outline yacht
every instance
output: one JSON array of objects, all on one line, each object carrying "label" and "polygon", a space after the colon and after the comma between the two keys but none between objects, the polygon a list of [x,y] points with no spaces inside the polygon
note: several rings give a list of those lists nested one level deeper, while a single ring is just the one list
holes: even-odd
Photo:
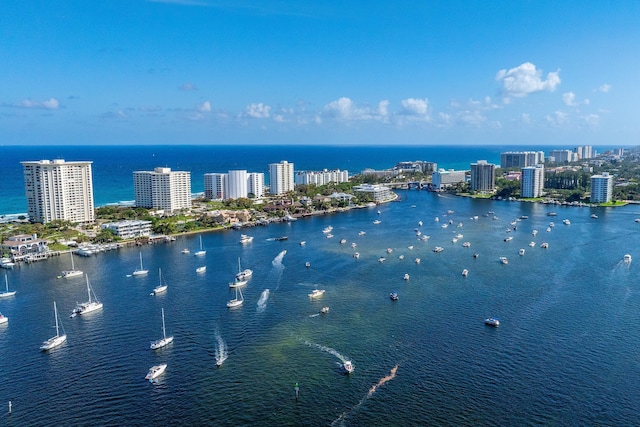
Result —
[{"label": "yacht", "polygon": [[3,268],[8,269],[12,269],[15,265],[15,263],[10,260],[12,259],[4,257],[0,259],[0,267]]},{"label": "yacht", "polygon": [[239,280],[246,280],[250,278],[252,276],[253,272],[252,270],[247,268],[247,269],[242,270],[241,267],[240,262],[240,258],[238,258],[238,272],[235,277]]},{"label": "yacht", "polygon": [[56,304],[54,300],[54,315],[55,319],[56,335],[43,342],[40,348],[43,351],[47,351],[52,349],[60,345],[66,341],[67,336],[64,332],[60,336],[59,329],[59,322]]},{"label": "yacht", "polygon": [[332,226],[328,226],[326,227],[321,231],[326,234],[331,232],[333,229],[333,227]]},{"label": "yacht", "polygon": [[344,361],[343,366],[344,369],[346,374],[349,374],[353,372],[355,368],[354,367],[351,361]]},{"label": "yacht", "polygon": [[397,301],[398,299],[398,294],[395,292],[391,292],[389,296],[392,301]]},{"label": "yacht", "polygon": [[0,313],[0,324],[3,324],[8,322],[8,317],[5,316]]},{"label": "yacht", "polygon": [[485,324],[489,326],[498,327],[500,323],[498,319],[493,317],[492,317],[485,319]]},{"label": "yacht", "polygon": [[238,277],[234,277],[234,278],[233,282],[230,282],[229,285],[230,288],[237,288],[245,285],[248,283],[248,279],[239,279]]},{"label": "yacht", "polygon": [[206,255],[206,251],[203,247],[202,237],[200,235],[199,237],[200,249],[195,252],[194,253],[195,256],[202,256]]},{"label": "yacht", "polygon": [[196,269],[196,273],[203,273],[205,272],[207,267],[205,266],[201,266],[197,268]]},{"label": "yacht", "polygon": [[159,282],[158,286],[156,286],[150,294],[152,296],[157,295],[161,293],[166,292],[168,286],[165,281],[164,282],[162,275],[160,267],[159,269]]},{"label": "yacht", "polygon": [[463,277],[467,277],[468,275],[468,271],[467,269],[463,269],[462,274]]},{"label": "yacht", "polygon": [[164,310],[162,307],[162,326],[163,338],[153,341],[150,344],[150,349],[155,350],[163,347],[171,343],[172,342],[174,337],[172,336],[167,337],[166,334],[164,315]]},{"label": "yacht", "polygon": [[404,279],[404,280],[408,281],[410,279],[410,275],[407,273],[405,273],[403,277]]},{"label": "yacht", "polygon": [[433,253],[434,252],[438,253],[443,251],[445,249],[442,247],[437,246],[433,249]]},{"label": "yacht", "polygon": [[187,248],[183,248],[185,249],[182,249],[181,253],[184,254],[189,254],[190,252],[191,251]]},{"label": "yacht", "polygon": [[546,249],[548,248],[549,244],[545,242],[541,244],[540,247]]},{"label": "yacht", "polygon": [[630,254],[625,254],[623,258],[623,261],[626,263],[630,263],[632,260],[632,258]]},{"label": "yacht", "polygon": [[165,372],[167,365],[168,364],[159,364],[161,365],[156,365],[151,367],[145,377],[145,381],[146,380],[152,381]]},{"label": "yacht", "polygon": [[81,276],[83,275],[83,272],[75,269],[73,254],[73,252],[70,252],[71,258],[71,262],[72,266],[71,270],[62,271],[61,276],[64,278],[69,278]]},{"label": "yacht", "polygon": [[241,290],[239,287],[235,287],[235,298],[228,301],[227,303],[227,307],[229,308],[233,308],[241,306],[243,304],[244,300]]},{"label": "yacht", "polygon": [[320,311],[321,314],[325,314],[329,312],[329,307],[327,306],[323,307],[322,307]]},{"label": "yacht", "polygon": [[239,243],[242,244],[247,244],[252,242],[253,240],[253,236],[249,236],[244,234],[241,234],[241,237]]},{"label": "yacht", "polygon": [[522,247],[519,251],[519,255],[522,256],[525,254],[525,249],[523,248]]},{"label": "yacht", "polygon": [[508,264],[508,260],[507,257],[500,257],[499,259],[502,264],[506,265]]},{"label": "yacht", "polygon": [[148,274],[148,270],[144,269],[142,261],[142,257],[141,252],[139,256],[140,258],[140,267],[135,270],[134,271],[132,274],[134,276],[139,276]]},{"label": "yacht", "polygon": [[309,297],[314,298],[322,296],[324,294],[325,290],[315,289],[310,293],[308,295]]},{"label": "yacht", "polygon": [[6,273],[5,275],[5,285],[6,291],[2,292],[0,292],[0,298],[4,298],[14,296],[16,293],[16,291],[9,291],[8,286],[8,278]]},{"label": "yacht", "polygon": [[[84,315],[103,308],[103,303],[97,300],[94,293],[91,288],[89,282],[88,277],[89,276],[85,275],[87,287],[88,297],[88,301],[83,303],[78,303],[71,313],[70,317],[74,317],[77,315]],[[92,299],[92,293],[94,297],[92,301]]]}]

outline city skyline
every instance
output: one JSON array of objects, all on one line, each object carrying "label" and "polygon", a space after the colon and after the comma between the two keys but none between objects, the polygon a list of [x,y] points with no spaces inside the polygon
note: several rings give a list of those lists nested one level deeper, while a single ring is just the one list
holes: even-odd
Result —
[{"label": "city skyline", "polygon": [[410,2],[373,4],[366,2],[264,2],[209,0],[115,1],[104,3],[69,1],[50,3],[11,1],[0,19],[4,32],[1,76],[0,121],[4,145],[153,144],[480,145],[636,146],[638,129],[631,107],[639,91],[635,40],[639,39],[640,4],[626,0],[612,4],[597,2]]}]

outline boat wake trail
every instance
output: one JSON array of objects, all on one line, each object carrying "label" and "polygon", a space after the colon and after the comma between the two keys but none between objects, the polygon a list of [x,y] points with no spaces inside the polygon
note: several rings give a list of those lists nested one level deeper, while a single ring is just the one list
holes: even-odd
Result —
[{"label": "boat wake trail", "polygon": [[267,305],[267,301],[269,297],[269,293],[270,293],[269,289],[265,289],[262,293],[257,304],[257,312],[261,313],[265,310]]},{"label": "boat wake trail", "polygon": [[331,354],[337,357],[343,363],[347,361],[348,359],[334,349],[324,346],[306,341],[304,343],[309,346]]},{"label": "boat wake trail", "polygon": [[215,353],[216,365],[219,366],[226,360],[228,356],[227,351],[227,347],[219,332],[216,329],[215,336],[217,342],[217,346],[215,349]]},{"label": "boat wake trail", "polygon": [[287,252],[286,250],[283,250],[276,256],[272,262],[272,265],[275,267],[282,266],[282,261]]},{"label": "boat wake trail", "polygon": [[365,401],[371,398],[378,388],[382,386],[389,381],[395,378],[397,371],[399,365],[395,365],[395,367],[391,369],[390,374],[382,378],[374,385],[370,388],[367,394],[363,397],[359,403],[349,410],[344,412],[335,420],[331,424],[331,426],[343,426],[345,420],[350,413],[357,410]]},{"label": "boat wake trail", "polygon": [[282,263],[282,261],[287,252],[285,249],[276,256],[272,262],[273,270],[270,274],[276,276],[273,281],[277,281],[277,285],[275,289],[276,291],[279,289],[281,276],[285,267]]}]

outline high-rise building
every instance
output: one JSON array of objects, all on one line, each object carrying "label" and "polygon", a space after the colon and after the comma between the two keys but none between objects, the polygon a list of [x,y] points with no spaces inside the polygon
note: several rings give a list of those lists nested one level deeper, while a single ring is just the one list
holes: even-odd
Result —
[{"label": "high-rise building", "polygon": [[227,198],[232,199],[247,198],[248,194],[248,176],[246,170],[231,170],[228,172],[227,185]]},{"label": "high-rise building", "polygon": [[592,146],[578,146],[580,147],[575,147],[573,151],[577,155],[578,159],[578,160],[585,159],[589,159],[593,157],[593,153]]},{"label": "high-rise building", "polygon": [[521,169],[521,197],[526,198],[533,198],[540,197],[544,188],[544,169],[543,165],[538,165],[534,167],[526,167]]},{"label": "high-rise building", "polygon": [[151,171],[134,171],[135,206],[139,207],[150,208],[173,212],[183,209],[191,209],[191,185],[190,172],[180,171],[172,171],[167,167],[158,167]]},{"label": "high-rise building", "polygon": [[283,194],[294,190],[294,164],[286,161],[282,161],[279,163],[275,163],[269,164],[269,176],[270,194]]},{"label": "high-rise building", "polygon": [[533,166],[544,162],[544,152],[540,151],[535,152],[531,151],[526,151],[522,152],[507,152],[501,153],[501,169],[514,168],[519,168]]},{"label": "high-rise building", "polygon": [[205,197],[211,200],[216,199],[223,200],[228,198],[226,188],[227,174],[221,173],[205,173],[204,176],[204,181]]},{"label": "high-rise building", "polygon": [[475,163],[471,163],[470,180],[470,188],[472,191],[485,192],[493,192],[495,189],[495,165],[489,163],[485,160],[479,160]]},{"label": "high-rise building", "polygon": [[313,184],[319,186],[328,184],[332,182],[338,183],[347,182],[349,181],[348,171],[342,171],[338,169],[330,171],[326,169],[322,171],[299,171],[295,173],[294,181],[296,185],[307,184]]},{"label": "high-rise building", "polygon": [[47,223],[54,220],[64,220],[76,223],[89,223],[94,221],[94,208],[91,161],[78,161],[68,162],[60,160],[22,161],[29,217],[33,222]]},{"label": "high-rise building", "polygon": [[549,157],[553,158],[555,163],[572,162],[578,160],[578,154],[573,152],[570,150],[553,150],[549,152]]},{"label": "high-rise building", "polygon": [[248,173],[248,192],[254,195],[255,198],[262,198],[264,195],[264,173]]},{"label": "high-rise building", "polygon": [[613,178],[608,172],[604,172],[600,175],[595,175],[591,176],[590,202],[594,203],[604,203],[612,201]]},{"label": "high-rise building", "polygon": [[466,175],[466,171],[456,171],[452,169],[446,170],[442,168],[432,173],[432,181],[431,188],[435,191],[441,191],[455,184],[465,182]]}]

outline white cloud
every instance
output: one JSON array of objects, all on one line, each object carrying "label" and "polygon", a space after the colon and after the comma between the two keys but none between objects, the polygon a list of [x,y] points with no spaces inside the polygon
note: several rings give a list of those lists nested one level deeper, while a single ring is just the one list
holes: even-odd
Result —
[{"label": "white cloud", "polygon": [[270,117],[271,106],[260,103],[252,103],[246,107],[246,115],[250,117],[255,118],[261,119]]},{"label": "white cloud", "polygon": [[12,105],[13,107],[33,109],[38,109],[57,110],[60,106],[60,102],[54,98],[49,98],[51,99],[40,101],[33,101],[30,99],[26,99]]},{"label": "white cloud", "polygon": [[197,105],[196,109],[201,113],[207,112],[211,112],[211,105],[210,101],[205,101],[202,103]]},{"label": "white cloud", "polygon": [[406,114],[420,116],[426,116],[428,113],[428,99],[424,99],[408,98],[409,99],[402,100],[401,104],[403,108],[403,112]]},{"label": "white cloud", "polygon": [[568,117],[566,113],[559,111],[557,111],[550,115],[547,115],[546,118],[547,122],[553,126],[561,126],[567,124],[568,124]]},{"label": "white cloud", "polygon": [[197,90],[197,88],[194,83],[186,82],[179,87],[180,90],[185,91],[193,91]]},{"label": "white cloud", "polygon": [[562,95],[562,99],[566,106],[575,106],[579,105],[575,102],[575,93],[571,92],[567,92]]},{"label": "white cloud", "polygon": [[559,71],[547,73],[546,81],[542,77],[542,70],[537,69],[533,63],[527,62],[509,70],[501,69],[496,76],[496,80],[502,83],[502,91],[507,103],[510,102],[510,97],[524,97],[532,93],[543,91],[549,91],[553,92],[560,83]]},{"label": "white cloud", "polygon": [[378,103],[378,108],[377,112],[382,121],[386,123],[389,119],[389,113],[388,109],[389,105],[389,101],[387,100],[383,100]]},{"label": "white cloud", "polygon": [[587,114],[589,115],[581,116],[580,118],[581,122],[587,125],[588,126],[598,126],[600,122],[600,117],[596,114]]},{"label": "white cloud", "polygon": [[458,117],[461,122],[467,125],[472,125],[470,126],[478,127],[482,125],[486,121],[486,117],[478,110],[472,111],[461,111]]},{"label": "white cloud", "polygon": [[526,113],[522,113],[520,117],[520,122],[524,124],[531,124],[531,119],[530,114]]},{"label": "white cloud", "polygon": [[595,91],[604,93],[608,93],[611,89],[611,85],[610,84],[604,83],[595,90]]},{"label": "white cloud", "polygon": [[375,109],[365,106],[357,106],[350,98],[342,97],[337,100],[331,102],[324,106],[324,115],[328,117],[334,118],[345,121],[383,120],[384,121],[388,120],[389,113],[388,108],[389,102],[385,100],[381,101]]}]

